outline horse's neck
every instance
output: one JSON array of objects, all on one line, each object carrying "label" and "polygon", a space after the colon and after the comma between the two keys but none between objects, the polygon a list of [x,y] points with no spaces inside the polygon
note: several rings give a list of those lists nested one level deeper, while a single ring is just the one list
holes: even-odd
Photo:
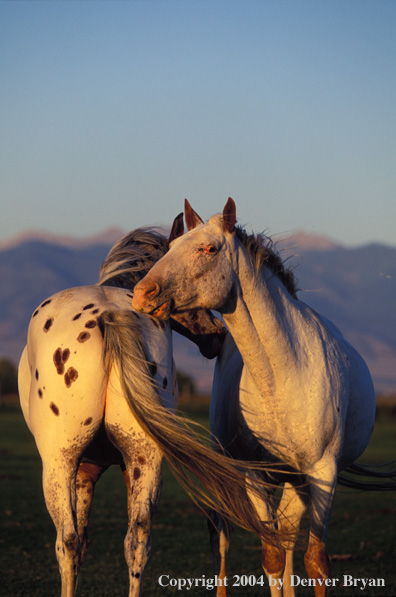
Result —
[{"label": "horse's neck", "polygon": [[294,358],[294,349],[291,336],[292,330],[290,323],[296,309],[294,305],[295,301],[286,290],[278,278],[264,266],[258,274],[244,252],[240,251],[238,262],[238,285],[236,305],[235,309],[232,313],[224,314],[224,319],[242,355],[244,362],[261,393],[267,396],[273,395],[280,377],[288,368]]}]

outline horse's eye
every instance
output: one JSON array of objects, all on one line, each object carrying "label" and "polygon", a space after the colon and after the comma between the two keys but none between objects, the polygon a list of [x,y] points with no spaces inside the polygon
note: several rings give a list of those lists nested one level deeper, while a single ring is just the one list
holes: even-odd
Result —
[{"label": "horse's eye", "polygon": [[217,250],[216,246],[212,245],[208,245],[203,248],[204,252],[210,254],[214,254],[218,251]]}]

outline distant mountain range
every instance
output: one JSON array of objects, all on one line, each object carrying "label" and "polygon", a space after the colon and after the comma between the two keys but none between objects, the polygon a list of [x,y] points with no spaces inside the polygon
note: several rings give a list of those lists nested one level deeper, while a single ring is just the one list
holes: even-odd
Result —
[{"label": "distant mountain range", "polygon": [[[364,357],[371,371],[377,392],[383,394],[396,393],[396,248],[380,244],[370,244],[355,248],[349,248],[335,243],[324,237],[298,232],[287,238],[277,239],[277,247],[299,280],[299,298],[333,321]],[[17,362],[25,344],[28,322],[33,311],[46,297],[65,288],[96,283],[100,266],[114,242],[124,234],[120,229],[111,229],[95,237],[86,239],[60,238],[39,233],[28,233],[0,245],[0,356],[10,358]],[[174,353],[178,369],[193,377],[199,390],[205,392],[210,390],[214,362],[206,361],[194,346],[175,333]]]}]

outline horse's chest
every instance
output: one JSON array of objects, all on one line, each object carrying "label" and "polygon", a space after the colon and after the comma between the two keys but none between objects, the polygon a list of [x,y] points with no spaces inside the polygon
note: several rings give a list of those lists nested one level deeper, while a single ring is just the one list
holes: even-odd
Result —
[{"label": "horse's chest", "polygon": [[299,468],[316,460],[322,454],[324,446],[328,444],[331,440],[334,424],[333,417],[325,415],[324,409],[318,407],[314,413],[308,406],[308,403],[294,394],[283,394],[266,397],[261,394],[245,369],[241,380],[240,403],[240,434],[244,439],[247,447],[252,445],[252,436],[267,454]]}]

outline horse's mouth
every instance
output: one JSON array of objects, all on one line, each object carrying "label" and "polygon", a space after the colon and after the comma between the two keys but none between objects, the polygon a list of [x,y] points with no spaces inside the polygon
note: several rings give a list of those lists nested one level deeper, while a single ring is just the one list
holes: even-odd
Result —
[{"label": "horse's mouth", "polygon": [[171,301],[169,301],[162,303],[162,304],[151,311],[150,314],[158,319],[162,320],[166,320],[169,319],[171,312]]}]

